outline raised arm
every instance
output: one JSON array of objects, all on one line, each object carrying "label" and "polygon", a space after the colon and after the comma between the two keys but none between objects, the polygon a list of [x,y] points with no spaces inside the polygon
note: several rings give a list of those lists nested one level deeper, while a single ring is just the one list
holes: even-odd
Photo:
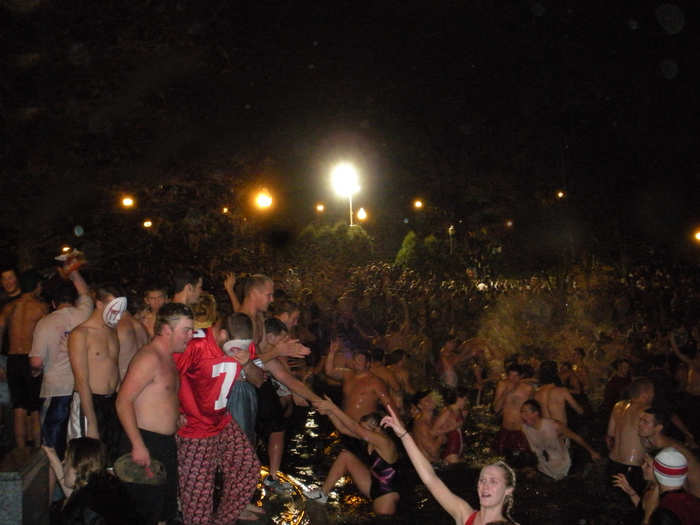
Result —
[{"label": "raised arm", "polygon": [[81,410],[87,419],[87,428],[86,437],[100,439],[95,411],[94,409],[89,379],[88,353],[87,340],[85,330],[79,327],[71,332],[68,342],[68,348],[70,361],[75,383],[75,389],[79,394]]},{"label": "raised arm", "polygon": [[234,291],[234,287],[236,282],[235,274],[231,272],[227,274],[224,283],[224,288],[228,296],[232,306],[234,312],[238,312],[240,309],[240,303]]},{"label": "raised arm", "polygon": [[389,415],[382,420],[381,425],[391,427],[400,439],[419,476],[425,485],[438,502],[453,518],[457,525],[463,525],[473,512],[473,508],[468,503],[451,492],[444,483],[436,474],[429,462],[418,448],[414,441],[392,409],[388,408]]},{"label": "raised arm", "polygon": [[124,431],[132,444],[132,458],[135,463],[145,466],[150,465],[150,454],[144,442],[138,427],[134,404],[136,399],[147,385],[153,381],[154,371],[157,367],[157,360],[151,352],[142,351],[136,353],[132,359],[127,373],[120,387],[116,401],[116,411]]},{"label": "raised arm", "polygon": [[342,380],[344,376],[344,369],[340,368],[336,368],[334,364],[336,352],[340,347],[340,343],[337,339],[332,341],[329,350],[324,366],[324,372],[327,376],[337,380]]}]

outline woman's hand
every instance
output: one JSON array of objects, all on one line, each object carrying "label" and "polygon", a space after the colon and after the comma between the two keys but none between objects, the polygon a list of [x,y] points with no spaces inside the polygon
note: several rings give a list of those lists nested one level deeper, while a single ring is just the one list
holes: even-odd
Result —
[{"label": "woman's hand", "polygon": [[380,422],[380,426],[384,428],[388,427],[392,428],[397,436],[402,437],[406,434],[407,431],[398,416],[394,412],[391,406],[387,405],[386,408],[389,414],[389,415],[384,417]]},{"label": "woman's hand", "polygon": [[631,486],[628,481],[625,475],[621,473],[613,475],[612,480],[613,486],[620,488],[624,492],[631,496],[635,496],[636,492]]}]

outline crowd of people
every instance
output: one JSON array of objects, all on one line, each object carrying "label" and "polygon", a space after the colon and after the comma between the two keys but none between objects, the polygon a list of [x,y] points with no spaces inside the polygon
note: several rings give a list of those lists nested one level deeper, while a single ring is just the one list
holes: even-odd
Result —
[{"label": "crowd of people", "polygon": [[[50,460],[49,494],[60,500],[59,523],[85,523],[85,516],[102,515],[107,523],[228,523],[259,519],[264,512],[252,498],[259,483],[279,494],[290,494],[293,486],[279,474],[297,406],[316,410],[341,434],[340,450],[324,480],[304,491],[308,502],[327,503],[337,482],[348,473],[358,491],[371,501],[376,515],[394,515],[400,503],[401,456],[405,453],[428,490],[458,524],[514,523],[516,475],[563,480],[578,468],[584,476],[591,464],[605,461],[612,493],[636,506],[635,523],[694,523],[700,509],[700,465],[695,455],[700,393],[700,336],[697,323],[688,313],[695,305],[662,285],[669,276],[654,271],[649,281],[629,273],[629,304],[615,307],[637,323],[625,333],[621,322],[618,335],[625,340],[609,377],[598,377],[587,349],[571,348],[566,360],[537,359],[537,352],[507,355],[497,368],[495,342],[439,326],[456,324],[499,294],[512,292],[514,284],[434,282],[388,266],[376,265],[349,277],[350,284],[327,313],[317,306],[308,290],[284,290],[285,280],[254,274],[243,277],[228,274],[207,293],[203,288],[205,276],[192,269],[176,269],[167,283],[153,282],[143,286],[134,302],[117,283],[88,285],[77,267],[67,264],[48,282],[38,272],[3,268],[0,331],[9,396],[3,397],[2,425],[12,428],[13,456],[22,460],[40,445]],[[464,461],[464,432],[472,405],[486,406],[501,423],[491,449],[506,460],[486,465],[479,474],[477,509],[456,495],[440,479],[433,468]],[[634,309],[642,302],[657,313],[653,333]],[[648,284],[669,297],[655,310],[644,294]],[[462,306],[444,311],[431,287]],[[531,278],[515,288],[540,291],[547,285]],[[258,450],[264,450],[268,467],[262,475]],[[641,331],[646,333],[642,353],[636,338]],[[596,385],[606,384],[600,397]]]}]

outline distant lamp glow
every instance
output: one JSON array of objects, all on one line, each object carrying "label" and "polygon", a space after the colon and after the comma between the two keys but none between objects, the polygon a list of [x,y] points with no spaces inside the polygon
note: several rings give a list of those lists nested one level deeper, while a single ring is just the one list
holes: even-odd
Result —
[{"label": "distant lamp glow", "polygon": [[417,209],[422,209],[424,205],[422,201],[420,199],[416,199],[413,204],[414,208]]},{"label": "distant lamp glow", "polygon": [[153,224],[151,220],[147,219],[142,223],[143,227],[147,229],[152,227]]},{"label": "distant lamp glow", "polygon": [[322,213],[325,211],[325,207],[323,203],[318,203],[315,208],[317,212]]},{"label": "distant lamp glow", "polygon": [[61,252],[65,254],[71,251],[71,247],[68,245],[63,245],[61,248]]},{"label": "distant lamp glow", "polygon": [[225,214],[227,214],[229,212],[229,208],[227,207],[223,207],[222,209],[222,213]]},{"label": "distant lamp glow", "polygon": [[126,208],[130,208],[134,206],[135,202],[135,200],[130,196],[126,196],[122,198],[121,202],[122,206]]},{"label": "distant lamp glow", "polygon": [[366,220],[368,215],[364,208],[360,208],[357,213],[357,216],[358,220],[362,221]]},{"label": "distant lamp glow", "polygon": [[352,196],[360,190],[357,171],[353,164],[346,162],[341,162],[332,169],[331,176],[331,180],[334,191],[340,196],[348,198],[349,206],[349,211],[350,227],[353,223]]},{"label": "distant lamp glow", "polygon": [[514,224],[514,221],[510,219],[508,219],[505,224],[507,228],[512,228]]},{"label": "distant lamp glow", "polygon": [[563,199],[566,195],[566,193],[562,190],[558,190],[556,193],[556,197],[559,199]]},{"label": "distant lamp glow", "polygon": [[700,229],[696,230],[693,236],[695,241],[700,243]]},{"label": "distant lamp glow", "polygon": [[256,196],[255,201],[256,206],[261,209],[266,209],[271,207],[272,203],[272,197],[266,189],[262,189]]}]

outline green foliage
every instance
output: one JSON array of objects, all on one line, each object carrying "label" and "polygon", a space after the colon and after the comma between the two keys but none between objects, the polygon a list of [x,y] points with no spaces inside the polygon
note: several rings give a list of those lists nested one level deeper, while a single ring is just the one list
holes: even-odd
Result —
[{"label": "green foliage", "polygon": [[422,272],[430,271],[435,272],[440,270],[445,264],[439,264],[440,261],[447,262],[448,250],[442,241],[438,239],[435,235],[431,234],[421,240],[414,231],[409,231],[406,235],[398,252],[394,261],[396,265],[406,268],[410,268]]}]

